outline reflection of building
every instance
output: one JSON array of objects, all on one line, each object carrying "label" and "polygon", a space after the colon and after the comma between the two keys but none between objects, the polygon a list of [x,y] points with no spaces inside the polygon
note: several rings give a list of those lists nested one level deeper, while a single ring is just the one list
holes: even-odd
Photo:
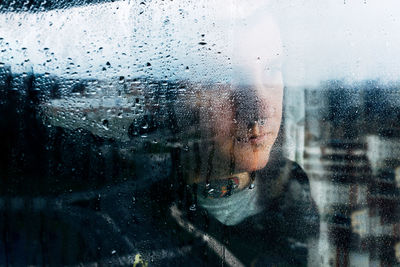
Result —
[{"label": "reflection of building", "polygon": [[378,135],[368,135],[366,138],[368,145],[368,157],[371,163],[371,166],[375,175],[377,175],[379,171],[383,169],[388,167],[388,161],[398,161],[399,165],[395,166],[391,163],[390,169],[395,170],[400,165],[400,138],[390,138]]},{"label": "reflection of building", "polygon": [[[319,247],[322,258],[320,263],[324,266],[386,266],[398,263],[400,233],[399,198],[398,186],[400,159],[400,147],[397,136],[399,107],[393,97],[398,95],[398,90],[381,88],[376,83],[370,82],[351,87],[336,81],[323,84],[320,89],[305,89],[305,135],[304,166],[311,179],[313,196],[321,213],[321,238],[327,237],[325,242],[320,241]],[[383,115],[393,115],[388,117]]]},{"label": "reflection of building", "polygon": [[369,232],[370,227],[369,223],[368,210],[366,209],[356,211],[352,212],[351,217],[351,221],[352,231],[357,234],[361,237],[365,237]]}]

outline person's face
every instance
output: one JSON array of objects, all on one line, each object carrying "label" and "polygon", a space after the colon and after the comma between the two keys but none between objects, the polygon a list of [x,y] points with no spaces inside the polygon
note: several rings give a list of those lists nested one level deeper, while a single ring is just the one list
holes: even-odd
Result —
[{"label": "person's face", "polygon": [[[253,171],[265,167],[269,159],[271,149],[277,137],[281,123],[283,94],[283,85],[280,60],[281,54],[281,46],[279,32],[275,25],[269,24],[260,32],[260,28],[256,27],[252,30],[246,31],[240,41],[235,46],[237,67],[234,71],[234,79],[238,78],[237,85],[231,85],[221,86],[216,90],[217,94],[211,102],[211,120],[212,128],[215,138],[216,149],[228,161],[233,162],[236,171]],[[241,85],[243,78],[246,85]]]}]

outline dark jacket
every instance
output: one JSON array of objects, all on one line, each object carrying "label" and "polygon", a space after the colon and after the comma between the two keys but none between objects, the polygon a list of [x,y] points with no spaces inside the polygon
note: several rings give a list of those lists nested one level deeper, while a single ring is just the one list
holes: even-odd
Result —
[{"label": "dark jacket", "polygon": [[249,217],[237,225],[231,226],[224,225],[208,214],[207,211],[197,206],[196,210],[191,210],[193,199],[190,192],[191,188],[182,181],[164,181],[153,186],[150,202],[155,221],[159,222],[160,229],[170,241],[170,245],[184,248],[190,251],[179,256],[153,263],[165,266],[188,265],[192,266],[235,265],[256,266],[307,266],[307,240],[317,237],[319,232],[319,216],[314,202],[311,197],[309,181],[305,173],[298,164],[283,158],[276,160],[271,160],[265,168],[256,172],[262,183],[258,185],[261,192],[259,202],[264,208],[262,212],[256,215]]}]

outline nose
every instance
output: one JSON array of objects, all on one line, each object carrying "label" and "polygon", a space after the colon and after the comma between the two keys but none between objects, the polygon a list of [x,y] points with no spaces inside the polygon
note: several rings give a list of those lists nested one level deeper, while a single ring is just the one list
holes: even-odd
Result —
[{"label": "nose", "polygon": [[254,121],[254,122],[249,123],[248,128],[249,134],[252,136],[259,136],[260,134],[260,128],[259,123],[258,121]]}]

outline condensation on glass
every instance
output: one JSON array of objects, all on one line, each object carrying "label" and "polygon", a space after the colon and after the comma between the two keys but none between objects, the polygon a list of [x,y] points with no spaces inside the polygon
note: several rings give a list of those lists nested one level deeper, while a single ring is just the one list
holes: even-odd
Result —
[{"label": "condensation on glass", "polygon": [[399,4],[394,1],[289,1],[161,1],[88,1],[2,1],[0,7],[0,266],[53,265],[82,266],[102,265],[115,266],[397,266],[400,262],[399,190],[400,186],[399,133],[399,54],[400,40],[397,36]]}]

